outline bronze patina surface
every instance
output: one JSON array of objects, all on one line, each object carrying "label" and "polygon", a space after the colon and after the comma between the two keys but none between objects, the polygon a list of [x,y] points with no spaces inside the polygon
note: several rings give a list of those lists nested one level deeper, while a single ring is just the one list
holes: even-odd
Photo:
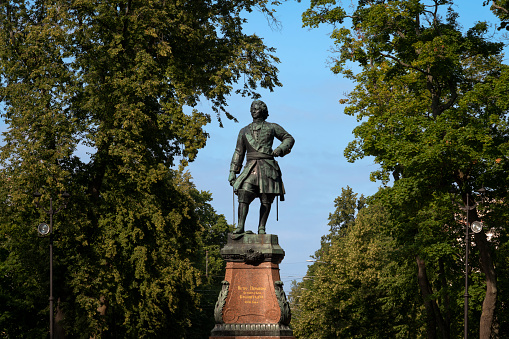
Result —
[{"label": "bronze patina surface", "polygon": [[[255,100],[251,106],[252,123],[240,130],[232,159],[230,167],[229,181],[238,197],[238,224],[233,234],[242,234],[245,230],[245,222],[251,202],[258,197],[260,201],[260,216],[258,228],[258,234],[265,234],[266,223],[274,200],[277,195],[283,201],[285,192],[280,168],[274,157],[282,157],[289,154],[296,140],[278,124],[267,122],[268,112],[267,106],[263,101]],[[274,139],[278,139],[281,143],[273,150]],[[244,158],[246,158],[246,163],[242,169]]]}]

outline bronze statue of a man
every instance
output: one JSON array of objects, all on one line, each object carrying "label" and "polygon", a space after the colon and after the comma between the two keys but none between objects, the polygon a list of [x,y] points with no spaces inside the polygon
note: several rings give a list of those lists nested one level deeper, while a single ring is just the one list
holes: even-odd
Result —
[{"label": "bronze statue of a man", "polygon": [[[245,222],[249,209],[249,205],[257,196],[261,201],[258,230],[258,234],[265,234],[266,223],[270,212],[272,202],[276,196],[280,196],[280,201],[284,200],[284,189],[281,172],[277,162],[273,157],[284,156],[290,152],[295,142],[293,137],[278,124],[266,122],[268,111],[266,104],[262,101],[256,100],[251,103],[251,113],[253,122],[240,130],[230,168],[229,181],[238,197],[238,225],[233,233],[237,234],[244,233]],[[281,144],[272,150],[274,138],[280,140]],[[244,157],[246,155],[246,163],[242,172],[237,178],[236,176],[241,170]]]}]

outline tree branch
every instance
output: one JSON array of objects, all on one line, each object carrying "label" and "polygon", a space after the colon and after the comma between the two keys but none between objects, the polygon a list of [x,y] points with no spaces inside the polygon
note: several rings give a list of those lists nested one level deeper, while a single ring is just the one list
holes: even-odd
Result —
[{"label": "tree branch", "polygon": [[446,104],[440,106],[440,112],[442,112],[446,110],[452,106],[455,102],[458,96],[458,92],[457,94],[455,83],[454,85],[453,81],[451,81],[450,80],[449,85],[452,95],[449,99]]},{"label": "tree branch", "polygon": [[385,56],[383,57],[389,58],[395,61],[401,65],[408,68],[413,69],[422,73],[426,75],[431,75],[431,74],[422,69],[419,68],[406,63],[395,57],[389,54],[387,54],[380,52],[380,55]]},{"label": "tree branch", "polygon": [[504,13],[509,13],[509,10],[496,4],[495,0],[493,0],[492,3],[492,7],[499,10],[506,12]]}]

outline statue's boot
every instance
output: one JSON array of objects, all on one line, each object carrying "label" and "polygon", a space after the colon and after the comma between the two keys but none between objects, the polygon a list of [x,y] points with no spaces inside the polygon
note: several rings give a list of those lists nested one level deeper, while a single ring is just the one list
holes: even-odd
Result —
[{"label": "statue's boot", "polygon": [[249,204],[245,203],[239,202],[238,210],[239,222],[237,226],[233,232],[233,234],[240,234],[245,232],[244,229],[245,222],[249,209]]},{"label": "statue's boot", "polygon": [[271,204],[269,203],[262,203],[260,207],[260,219],[258,229],[258,234],[266,234],[265,227],[266,229],[266,223],[268,219],[268,217],[270,213],[271,208]]},{"label": "statue's boot", "polygon": [[244,226],[242,226],[238,225],[233,232],[233,234],[239,234],[244,233]]}]

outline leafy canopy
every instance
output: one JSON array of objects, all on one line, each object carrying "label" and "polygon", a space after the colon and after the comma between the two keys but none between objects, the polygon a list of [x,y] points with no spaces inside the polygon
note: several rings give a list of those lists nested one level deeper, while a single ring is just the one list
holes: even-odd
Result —
[{"label": "leafy canopy", "polygon": [[[170,332],[181,338],[188,336],[198,302],[197,285],[201,284],[201,257],[210,229],[202,217],[208,197],[198,194],[184,170],[174,168],[179,162],[184,166],[195,158],[208,139],[204,127],[210,120],[210,113],[197,110],[199,100],[207,100],[219,120],[224,115],[233,118],[226,110],[228,97],[237,88],[240,95],[258,97],[256,91],[259,86],[272,90],[279,85],[274,50],[264,45],[260,36],[244,34],[245,14],[257,9],[272,17],[271,2],[264,0],[205,1],[87,0],[0,1],[0,85],[1,115],[7,126],[0,149],[0,184],[1,270],[13,276],[14,282],[33,276],[25,285],[2,285],[1,296],[11,295],[10,310],[2,319],[2,331],[13,337],[21,337],[20,328],[42,329],[45,313],[34,300],[46,300],[45,288],[34,288],[47,279],[46,264],[34,266],[33,257],[47,258],[47,241],[36,237],[33,226],[38,220],[47,222],[47,213],[33,208],[32,193],[39,189],[46,203],[51,196],[56,206],[62,202],[56,197],[66,190],[73,196],[69,206],[55,217],[55,288],[60,313],[65,320],[56,324],[73,336],[155,337]],[[31,289],[41,291],[32,297],[33,321],[22,317],[25,305],[19,297]],[[75,156],[86,145],[90,151],[90,158]],[[222,228],[214,229],[212,233],[222,233]]]}]

